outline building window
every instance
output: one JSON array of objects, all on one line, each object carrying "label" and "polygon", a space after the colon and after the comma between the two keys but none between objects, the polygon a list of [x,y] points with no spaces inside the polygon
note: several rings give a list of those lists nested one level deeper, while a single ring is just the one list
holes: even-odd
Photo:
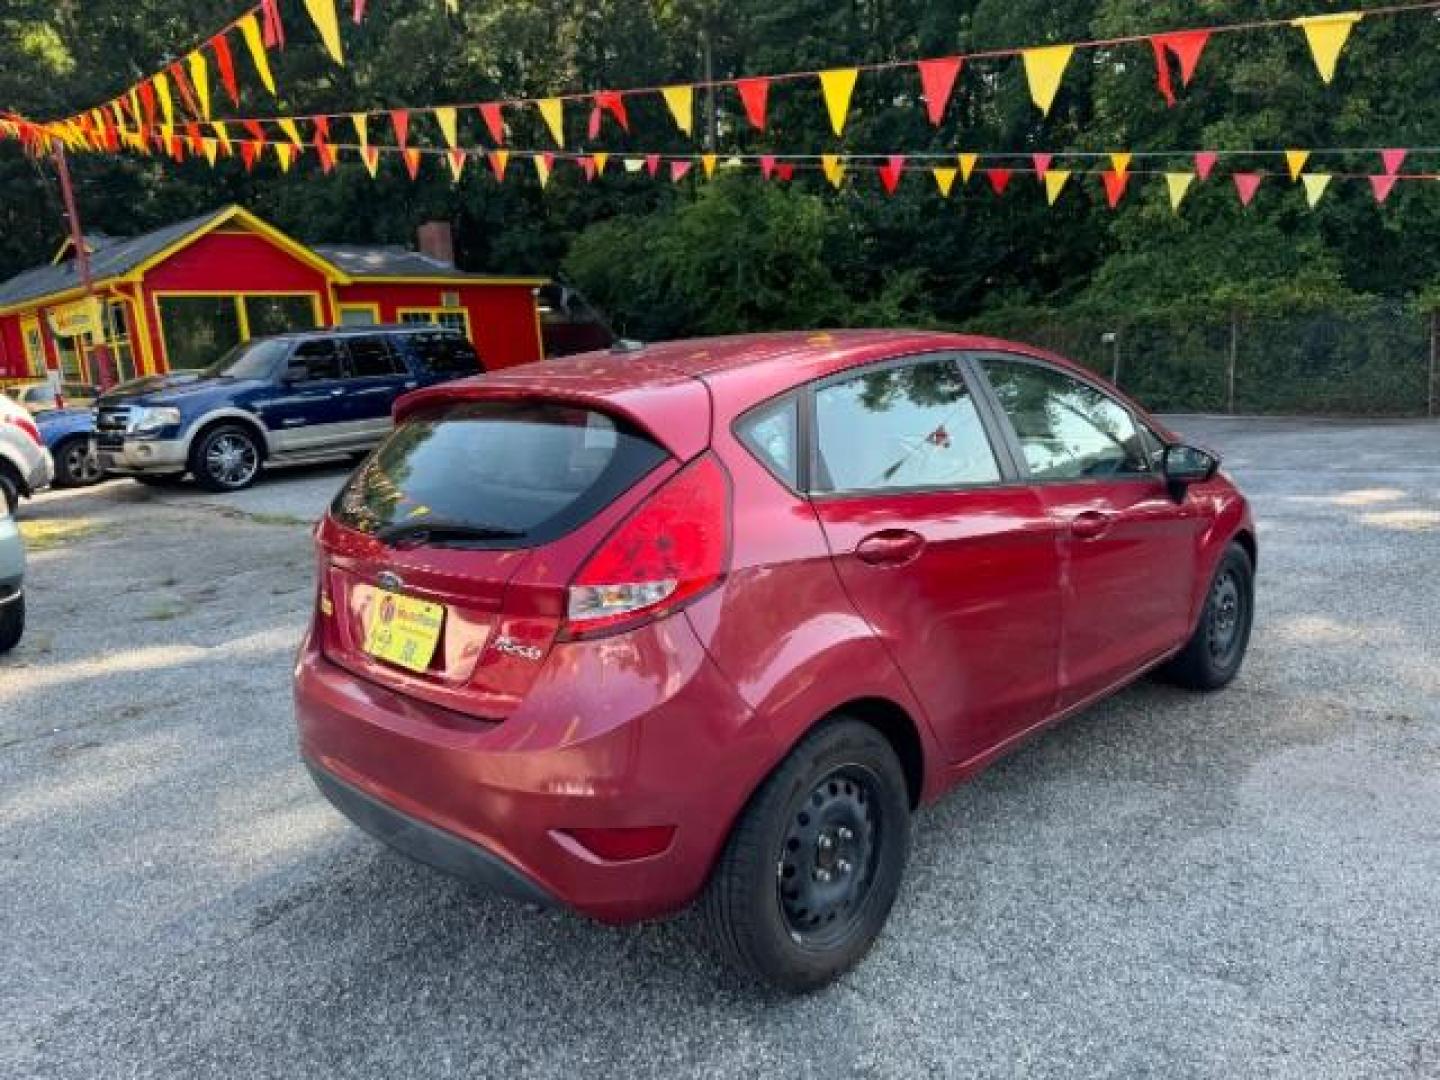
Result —
[{"label": "building window", "polygon": [[46,364],[43,338],[38,319],[31,317],[22,322],[22,332],[25,355],[29,374],[43,377],[46,373]]},{"label": "building window", "polygon": [[197,369],[205,367],[219,359],[224,353],[242,340],[240,313],[236,296],[161,296],[156,298],[169,370]]},{"label": "building window", "polygon": [[378,305],[342,305],[340,307],[340,326],[356,326],[375,325],[379,323],[379,312]]},{"label": "building window", "polygon": [[399,309],[398,316],[401,323],[410,324],[429,324],[455,330],[473,342],[471,334],[468,313],[465,309],[425,308]]},{"label": "building window", "polygon": [[241,298],[244,307],[249,338],[261,337],[301,329],[309,329],[318,326],[313,295],[247,295]]},{"label": "building window", "polygon": [[105,307],[105,334],[107,343],[110,347],[115,376],[118,381],[127,381],[136,377],[136,369],[127,301],[121,300],[108,300]]}]

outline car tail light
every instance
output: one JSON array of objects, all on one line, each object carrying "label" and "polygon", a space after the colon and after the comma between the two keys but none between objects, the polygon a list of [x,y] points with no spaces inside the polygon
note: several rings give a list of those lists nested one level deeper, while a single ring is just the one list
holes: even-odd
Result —
[{"label": "car tail light", "polygon": [[571,638],[614,632],[667,614],[717,585],[727,569],[729,554],[730,480],[721,463],[709,453],[685,467],[636,508],[595,550],[575,576],[568,590],[568,621],[564,635]]},{"label": "car tail light", "polygon": [[37,426],[29,416],[19,414],[7,415],[3,419],[7,422],[17,427],[38,445],[43,447],[44,443]]}]

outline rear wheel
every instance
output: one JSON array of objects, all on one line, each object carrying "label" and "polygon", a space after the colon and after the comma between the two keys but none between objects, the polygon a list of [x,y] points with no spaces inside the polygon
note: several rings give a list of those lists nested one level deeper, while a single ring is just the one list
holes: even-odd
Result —
[{"label": "rear wheel", "polygon": [[0,606],[0,654],[8,652],[18,644],[23,635],[25,624],[25,605],[23,593],[10,602]]},{"label": "rear wheel", "polygon": [[56,470],[56,487],[72,487],[92,485],[100,480],[102,473],[97,457],[90,453],[88,438],[71,438],[61,442],[53,452]]},{"label": "rear wheel", "polygon": [[1225,553],[1215,574],[1196,630],[1183,650],[1161,670],[1163,676],[1178,685],[1197,690],[1218,690],[1229,684],[1238,674],[1247,651],[1254,617],[1254,569],[1248,554],[1239,544],[1232,544]]},{"label": "rear wheel", "polygon": [[908,854],[911,808],[903,769],[888,741],[873,726],[841,717],[822,726],[803,741],[759,790],[740,818],[715,869],[703,901],[704,916],[720,950],[734,967],[790,992],[809,992],[832,981],[862,960],[883,927],[896,897]]},{"label": "rear wheel", "polygon": [[262,454],[257,438],[252,432],[238,425],[222,424],[201,435],[191,453],[190,470],[199,485],[207,490],[218,492],[238,491],[251,485],[259,474]]}]

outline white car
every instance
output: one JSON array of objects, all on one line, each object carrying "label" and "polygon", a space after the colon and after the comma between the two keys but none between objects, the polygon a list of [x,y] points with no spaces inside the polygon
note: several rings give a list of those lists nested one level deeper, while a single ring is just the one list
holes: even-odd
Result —
[{"label": "white car", "polygon": [[54,463],[29,412],[4,394],[0,394],[0,506],[13,515],[22,496],[29,497],[50,485],[54,476]]},{"label": "white car", "polygon": [[18,644],[23,634],[25,623],[25,609],[23,587],[25,564],[25,554],[22,540],[13,518],[4,508],[0,506],[0,654],[6,653]]}]

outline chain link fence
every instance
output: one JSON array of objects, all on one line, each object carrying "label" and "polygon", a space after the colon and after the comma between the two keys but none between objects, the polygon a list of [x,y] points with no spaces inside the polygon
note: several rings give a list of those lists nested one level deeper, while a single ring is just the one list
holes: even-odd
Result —
[{"label": "chain link fence", "polygon": [[997,312],[977,320],[967,328],[1048,348],[1117,381],[1128,392],[1154,411],[1260,414],[1374,416],[1437,416],[1440,375],[1435,368],[1440,349],[1440,318],[1397,303],[1353,312],[1263,317],[1234,312],[1132,317],[1033,311]]}]

